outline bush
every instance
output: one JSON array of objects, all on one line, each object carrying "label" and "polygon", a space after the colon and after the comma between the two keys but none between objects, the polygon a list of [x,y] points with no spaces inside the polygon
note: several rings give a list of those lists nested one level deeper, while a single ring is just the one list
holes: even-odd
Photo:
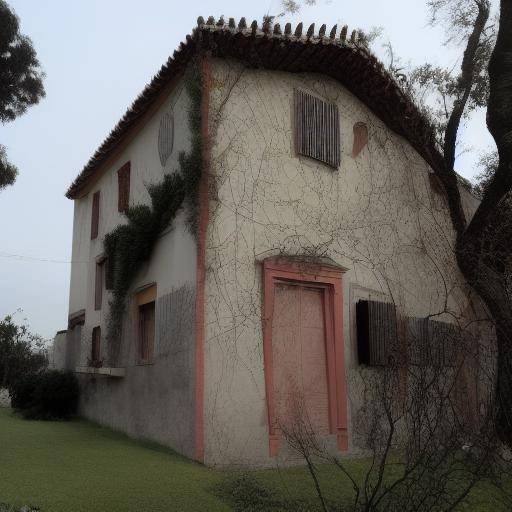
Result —
[{"label": "bush", "polygon": [[18,410],[26,410],[33,406],[36,389],[41,385],[41,374],[28,374],[15,380],[13,384],[10,385],[9,390],[9,394],[11,398],[11,407]]},{"label": "bush", "polygon": [[75,414],[78,406],[79,390],[78,381],[74,373],[55,370],[25,376],[17,380],[10,389],[10,393],[12,400],[12,407],[20,412],[25,418],[46,420],[59,419],[67,419]]}]

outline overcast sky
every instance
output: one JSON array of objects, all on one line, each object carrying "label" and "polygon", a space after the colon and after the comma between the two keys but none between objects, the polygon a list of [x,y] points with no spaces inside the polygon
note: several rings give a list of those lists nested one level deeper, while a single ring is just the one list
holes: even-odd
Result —
[{"label": "overcast sky", "polygon": [[[0,142],[7,146],[9,158],[21,170],[16,184],[0,193],[0,316],[24,310],[16,315],[19,320],[26,318],[33,331],[49,338],[67,326],[73,203],[63,196],[68,186],[140,91],[194,26],[198,16],[220,16],[261,20],[264,13],[278,14],[280,10],[280,1],[219,0],[215,1],[131,0],[7,0],[21,19],[22,32],[31,37],[47,77],[45,81],[46,98],[14,122],[0,127]],[[382,26],[387,37],[403,60],[418,64],[427,61],[449,65],[457,63],[457,51],[443,47],[443,31],[427,26],[427,13],[424,0],[334,0],[326,2],[321,1],[316,7],[304,7],[300,14],[286,17],[285,21],[323,24],[348,24],[350,29]],[[457,166],[460,173],[469,178],[474,177],[477,154],[491,143],[485,127],[485,114],[481,113],[464,129],[463,138],[477,150],[458,159]],[[385,51],[378,46],[377,53]]]}]

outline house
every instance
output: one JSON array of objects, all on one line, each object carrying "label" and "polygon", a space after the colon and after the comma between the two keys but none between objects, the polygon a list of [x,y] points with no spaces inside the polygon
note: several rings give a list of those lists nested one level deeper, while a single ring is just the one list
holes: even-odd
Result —
[{"label": "house", "polygon": [[[63,366],[77,370],[82,390],[80,410],[85,417],[140,438],[153,439],[208,465],[266,466],[289,461],[292,456],[282,436],[282,426],[293,419],[292,402],[300,399],[317,434],[336,452],[349,455],[358,451],[353,425],[360,368],[386,364],[392,355],[387,335],[375,335],[374,320],[379,313],[393,333],[395,313],[418,320],[433,315],[449,329],[455,319],[471,321],[479,307],[459,272],[453,253],[454,238],[443,189],[434,173],[440,158],[430,127],[414,104],[359,38],[335,27],[331,31],[274,26],[198,19],[198,25],[140,95],[71,185],[66,196],[75,202],[68,331],[58,339],[66,348]],[[471,379],[466,392],[472,414],[478,414],[483,394]],[[473,211],[477,200],[461,185],[466,211]],[[118,238],[108,237],[120,225],[129,227]]]}]

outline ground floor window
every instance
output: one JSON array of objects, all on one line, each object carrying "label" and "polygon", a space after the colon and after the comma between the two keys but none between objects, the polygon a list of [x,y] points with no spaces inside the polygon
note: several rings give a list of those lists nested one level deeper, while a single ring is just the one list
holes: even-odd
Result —
[{"label": "ground floor window", "polygon": [[156,291],[156,285],[152,285],[137,293],[138,334],[137,338],[138,346],[138,355],[139,363],[143,364],[152,362],[153,358],[155,337],[155,313]]}]

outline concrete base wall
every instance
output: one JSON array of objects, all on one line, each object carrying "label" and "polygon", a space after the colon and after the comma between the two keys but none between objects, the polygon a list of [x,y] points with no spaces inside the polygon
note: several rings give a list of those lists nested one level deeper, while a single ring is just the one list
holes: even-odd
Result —
[{"label": "concrete base wall", "polygon": [[[81,393],[79,411],[82,416],[136,438],[153,440],[170,447],[186,456],[193,457],[194,451],[195,341],[195,293],[191,286],[187,285],[157,299],[156,310],[156,333],[154,362],[150,364],[137,364],[134,330],[125,325],[119,366],[125,368],[125,377],[110,377],[99,375],[79,374]],[[85,334],[86,343],[91,338]]]}]

